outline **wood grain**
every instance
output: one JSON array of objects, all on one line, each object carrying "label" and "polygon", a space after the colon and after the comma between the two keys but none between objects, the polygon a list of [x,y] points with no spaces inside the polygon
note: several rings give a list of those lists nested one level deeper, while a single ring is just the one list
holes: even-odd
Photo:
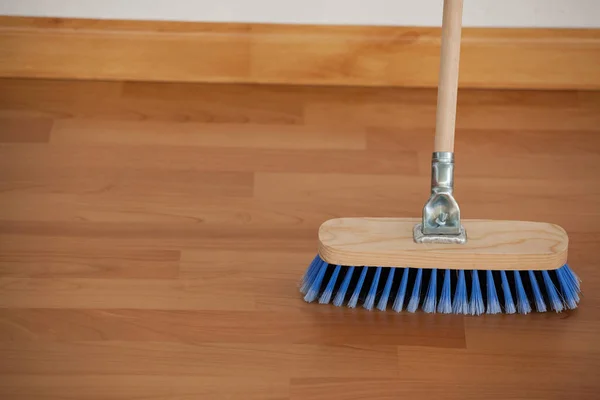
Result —
[{"label": "wood grain", "polygon": [[438,93],[436,111],[436,130],[434,142],[434,152],[453,152],[456,121],[456,115],[461,49],[461,35],[463,11],[463,0],[445,0],[443,4],[442,30],[441,39],[440,67],[438,85]]},{"label": "wood grain", "polygon": [[566,263],[568,250],[568,234],[559,226],[542,222],[462,219],[461,223],[467,232],[467,242],[463,245],[439,244],[418,244],[413,241],[413,227],[422,221],[418,218],[364,218],[339,218],[324,222],[319,229],[319,253],[324,260],[334,265],[395,267],[404,266],[429,269],[532,270],[551,270],[559,268]]},{"label": "wood grain", "polygon": [[[0,77],[131,80],[144,81],[253,83],[437,87],[440,56],[441,21],[436,27],[400,27],[262,24],[236,23],[194,23],[155,21],[130,21],[5,17],[0,17]],[[464,28],[462,39],[460,87],[478,88],[563,89],[600,89],[600,30],[588,29]]]},{"label": "wood grain", "polygon": [[[318,249],[318,228],[326,220],[343,217],[418,217],[429,192],[429,166],[435,127],[436,90],[354,87],[201,84],[0,79],[0,398],[9,400],[254,399],[268,400],[437,398],[464,399],[596,399],[600,384],[596,378],[599,365],[600,272],[597,247],[600,240],[600,190],[595,166],[600,162],[600,93],[592,91],[521,91],[459,90],[456,143],[456,193],[464,218],[542,221],[563,226],[569,236],[569,264],[583,280],[580,308],[564,313],[473,317],[373,312],[306,304],[297,290],[299,281]],[[136,23],[97,22],[97,35],[102,35],[105,24],[142,39]],[[61,28],[89,35],[89,22],[57,21]],[[346,50],[324,44],[302,50],[337,57]],[[173,37],[186,33],[187,26],[167,23],[162,27]],[[305,65],[281,57],[280,61],[301,72]],[[273,47],[282,41],[273,30],[268,37]],[[214,35],[228,35],[223,25]],[[336,40],[347,40],[343,29]],[[240,35],[233,25],[228,34]]]}]

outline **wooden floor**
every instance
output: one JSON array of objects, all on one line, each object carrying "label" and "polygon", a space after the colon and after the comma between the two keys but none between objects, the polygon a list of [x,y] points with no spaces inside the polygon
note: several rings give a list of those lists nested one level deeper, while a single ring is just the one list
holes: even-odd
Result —
[{"label": "wooden floor", "polygon": [[155,399],[292,399],[600,399],[600,92],[559,92],[462,91],[459,95],[456,192],[464,218],[520,219],[558,223],[571,235],[569,263],[583,280],[584,297],[578,311],[555,314],[468,317],[351,310],[303,303],[296,284],[315,253],[317,227],[327,219],[340,216],[418,216],[428,193],[436,92],[427,90],[328,88],[2,80],[0,84],[0,399]]}]

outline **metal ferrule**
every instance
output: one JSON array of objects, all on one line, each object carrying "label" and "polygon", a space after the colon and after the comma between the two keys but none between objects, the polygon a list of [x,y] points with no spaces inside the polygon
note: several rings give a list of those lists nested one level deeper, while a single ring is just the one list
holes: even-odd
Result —
[{"label": "metal ferrule", "polygon": [[451,152],[434,152],[432,156],[431,183],[431,195],[423,209],[422,223],[415,226],[414,237],[415,241],[421,243],[425,242],[430,243],[466,243],[466,233],[460,222],[460,210],[457,201],[453,198],[454,180],[454,154]]},{"label": "metal ferrule", "polygon": [[434,152],[432,156],[431,183],[431,190],[432,194],[437,193],[448,193],[452,194],[454,183],[454,155],[450,152]]}]

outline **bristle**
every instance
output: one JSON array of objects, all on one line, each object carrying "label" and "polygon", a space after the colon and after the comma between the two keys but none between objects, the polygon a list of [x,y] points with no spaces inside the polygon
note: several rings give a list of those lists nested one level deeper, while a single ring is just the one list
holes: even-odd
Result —
[{"label": "bristle", "polygon": [[333,304],[336,306],[342,306],[345,299],[346,293],[350,283],[355,266],[351,266],[347,271],[343,281],[334,299]]},{"label": "bristle", "polygon": [[570,309],[575,309],[580,299],[578,291],[579,292],[578,288],[571,277],[566,270],[569,268],[565,265],[557,270],[557,275],[559,283],[565,303],[565,306]]},{"label": "bristle", "polygon": [[545,312],[547,311],[545,303],[535,276],[534,271],[530,270],[528,272],[531,283],[532,288],[537,311],[540,312]]},{"label": "bristle", "polygon": [[314,279],[320,267],[323,262],[319,255],[316,255],[314,259],[313,259],[302,280],[302,285],[300,289],[302,294],[306,294],[310,287],[310,285]]},{"label": "bristle", "polygon": [[517,269],[514,272],[514,277],[516,289],[517,299],[517,309],[520,314],[529,314],[532,310],[524,286],[521,279],[520,273]]},{"label": "bristle", "polygon": [[496,314],[501,313],[501,309],[496,289],[492,271],[487,269],[486,274],[487,300],[487,308],[486,312],[489,314]]},{"label": "bristle", "polygon": [[444,275],[444,279],[442,289],[438,306],[437,311],[441,313],[447,314],[452,312],[451,295],[451,281],[450,270],[446,268]]},{"label": "bristle", "polygon": [[500,271],[502,284],[503,294],[505,306],[505,312],[508,314],[512,314],[516,312],[516,308],[514,302],[508,281],[506,273],[504,270]]},{"label": "bristle", "polygon": [[335,285],[341,268],[341,265],[337,265],[333,273],[330,278],[328,283],[319,300],[320,305],[321,304],[328,304],[332,296]]},{"label": "bristle", "polygon": [[355,308],[357,305],[360,293],[365,279],[368,268],[366,266],[362,268],[361,274],[357,283],[354,291],[348,303],[348,307],[351,308]]},{"label": "bristle", "polygon": [[[369,311],[376,307],[379,311],[387,311],[389,301],[392,309],[397,312],[406,311],[413,313],[421,306],[425,313],[462,314],[479,315],[484,314],[513,313],[527,314],[532,312],[533,301],[537,312],[545,312],[552,309],[557,312],[577,308],[580,298],[580,279],[566,264],[555,270],[528,271],[525,279],[519,270],[512,271],[514,279],[510,279],[506,271],[485,270],[486,291],[483,293],[480,280],[480,271],[472,270],[469,280],[465,270],[443,270],[443,280],[438,287],[438,269],[429,270],[402,268],[402,276],[392,267],[363,267],[331,265],[316,254],[300,281],[300,290],[306,302],[333,303],[337,308],[345,304],[350,308],[355,308],[360,304]],[[421,300],[421,290],[423,285],[427,285],[424,296]],[[501,281],[496,288],[496,275],[499,275]],[[358,268],[363,268],[357,278],[355,271]],[[543,281],[543,288],[538,281],[541,277]],[[456,273],[456,280],[451,274]],[[410,289],[410,297],[406,298]]]},{"label": "bristle", "polygon": [[564,308],[563,303],[551,278],[548,271],[544,270],[542,274],[547,295],[549,299],[551,308],[557,312],[561,312]]},{"label": "bristle", "polygon": [[568,278],[576,288],[578,293],[579,291],[580,293],[580,284],[581,280],[579,278],[570,268],[566,263],[561,269]]},{"label": "bristle", "polygon": [[468,302],[466,285],[465,274],[464,270],[458,270],[458,278],[457,285],[452,304],[452,312],[456,314],[469,314],[469,309]]},{"label": "bristle", "polygon": [[327,270],[328,264],[327,262],[323,262],[321,265],[319,270],[311,284],[309,289],[304,298],[305,301],[310,302],[314,301],[318,296],[321,284]]},{"label": "bristle", "polygon": [[387,306],[388,301],[392,285],[395,272],[395,268],[391,268],[390,267],[389,272],[384,289],[381,296],[377,306],[377,309],[381,311],[385,311]]},{"label": "bristle", "polygon": [[412,293],[409,303],[407,307],[407,311],[413,313],[417,310],[419,304],[420,298],[420,289],[422,277],[422,269],[418,269],[416,279],[415,277],[415,282]]},{"label": "bristle", "polygon": [[374,306],[379,281],[381,274],[382,267],[376,267],[375,274],[365,301],[363,307],[368,310],[372,310]]},{"label": "bristle", "polygon": [[485,312],[484,305],[479,281],[478,272],[477,270],[472,270],[472,284],[470,301],[469,308],[469,313],[472,315],[480,315]]},{"label": "bristle", "polygon": [[429,283],[425,298],[423,305],[423,311],[427,313],[436,313],[436,307],[437,299],[436,301],[437,289],[437,269],[432,269],[431,272]]},{"label": "bristle", "polygon": [[407,286],[409,272],[410,268],[405,268],[402,277],[401,281],[392,309],[396,312],[402,312],[405,297]]}]

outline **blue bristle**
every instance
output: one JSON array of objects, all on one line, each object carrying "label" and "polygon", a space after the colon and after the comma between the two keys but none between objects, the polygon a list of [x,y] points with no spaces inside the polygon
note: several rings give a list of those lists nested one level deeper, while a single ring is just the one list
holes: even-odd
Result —
[{"label": "blue bristle", "polygon": [[311,284],[304,298],[305,301],[310,302],[314,301],[318,296],[322,282],[322,281],[327,270],[328,264],[327,262],[322,262],[319,270]]},{"label": "blue bristle", "polygon": [[535,276],[534,271],[530,270],[528,272],[532,287],[533,293],[537,311],[539,312],[543,312],[547,311],[545,303]]},{"label": "blue bristle", "polygon": [[458,276],[457,285],[453,300],[452,307],[452,312],[456,314],[468,314],[469,312],[467,293],[466,285],[465,274],[464,270],[458,270]]},{"label": "blue bristle", "polygon": [[333,304],[336,306],[342,306],[346,295],[347,290],[349,286],[355,266],[351,266],[347,271],[343,281],[334,299]]},{"label": "blue bristle", "polygon": [[549,299],[551,308],[555,310],[556,312],[560,312],[564,309],[564,305],[550,276],[547,270],[543,270],[542,273],[543,278],[547,295]]},{"label": "blue bristle", "polygon": [[524,286],[521,279],[520,272],[516,270],[514,272],[514,277],[516,289],[517,301],[517,309],[520,314],[529,314],[532,310]]},{"label": "blue bristle", "polygon": [[576,288],[578,293],[579,291],[580,293],[580,284],[581,280],[579,278],[570,268],[566,263],[561,269],[563,272],[568,278]]},{"label": "blue bristle", "polygon": [[486,273],[487,298],[487,308],[486,312],[489,314],[496,314],[501,313],[501,309],[496,289],[493,274],[491,270],[487,270]]},{"label": "blue bristle", "polygon": [[450,270],[446,269],[444,275],[444,279],[442,289],[438,306],[437,310],[438,312],[447,314],[452,312],[451,295],[451,281]]},{"label": "blue bristle", "polygon": [[328,304],[332,296],[335,285],[341,268],[341,265],[337,265],[333,273],[330,278],[328,283],[319,300],[320,305],[321,304]]},{"label": "blue bristle", "polygon": [[427,313],[435,313],[437,301],[436,297],[437,293],[437,269],[432,269],[429,283],[425,298],[423,305],[423,311]]},{"label": "blue bristle", "polygon": [[470,301],[469,308],[469,313],[472,315],[480,315],[485,312],[484,306],[480,284],[477,270],[472,270],[472,284]]},{"label": "blue bristle", "polygon": [[409,272],[410,268],[405,268],[402,277],[401,281],[392,309],[397,312],[401,312],[403,307],[407,286]]},{"label": "blue bristle", "polygon": [[355,308],[358,302],[359,296],[365,279],[368,268],[366,266],[362,268],[362,271],[354,291],[348,303],[348,307],[353,308]]},{"label": "blue bristle", "polygon": [[[480,315],[484,313],[493,314],[501,313],[502,309],[492,270],[486,270],[486,305],[484,303],[478,271],[472,270],[470,296],[467,289],[465,270],[457,270],[456,291],[452,294],[452,270],[444,270],[443,281],[438,303],[437,298],[437,269],[432,269],[427,288],[422,304],[423,311],[427,313],[462,314]],[[527,271],[530,283],[535,309],[539,312],[546,312],[548,307],[558,312],[568,309],[576,309],[580,300],[580,279],[566,264],[556,270],[556,279],[552,278],[549,271],[540,271],[544,282],[544,289],[550,305],[546,306],[546,300],[538,282],[535,271],[531,270]],[[329,304],[333,297],[333,304],[338,307],[344,305],[356,267],[352,266],[348,267],[334,297],[334,292],[343,267],[336,265],[323,290],[322,285],[330,265],[316,254],[302,278],[300,290],[304,295],[304,301],[311,302],[318,300],[322,304]],[[504,312],[508,314],[520,313],[527,314],[532,311],[531,303],[521,277],[520,271],[513,271],[515,288],[513,293],[506,271],[500,270],[500,274],[504,307]],[[382,291],[379,286],[383,267],[376,267],[362,306],[369,311],[375,307],[382,311],[386,311],[394,283],[396,268],[390,268]],[[391,309],[400,313],[404,307],[411,268],[403,268],[402,277]],[[421,288],[423,277],[423,270],[417,268],[411,295],[406,310],[412,313],[416,312],[421,302]],[[363,266],[347,306],[353,309],[358,305],[369,267]]]},{"label": "blue bristle", "polygon": [[301,293],[306,294],[319,269],[319,268],[323,261],[318,254],[313,260],[310,265],[305,274],[302,280],[302,285],[300,289]]},{"label": "blue bristle", "polygon": [[576,284],[566,270],[567,266],[563,266],[557,270],[557,275],[562,293],[565,303],[566,307],[570,309],[575,309],[580,299],[579,296],[579,290]]},{"label": "blue bristle", "polygon": [[422,269],[417,269],[417,275],[415,279],[415,283],[413,289],[409,303],[407,307],[407,311],[413,313],[416,311],[419,305],[420,297],[420,289],[422,277]]},{"label": "blue bristle", "polygon": [[393,281],[394,274],[395,272],[395,268],[390,268],[389,272],[384,289],[381,296],[379,301],[377,307],[380,311],[385,311],[386,309]]},{"label": "blue bristle", "polygon": [[374,306],[379,281],[381,273],[382,267],[377,267],[375,273],[374,277],[365,301],[363,307],[368,310],[372,310]]},{"label": "blue bristle", "polygon": [[514,302],[508,281],[506,273],[504,270],[500,271],[501,276],[503,293],[505,306],[505,312],[508,314],[512,314],[516,312],[516,308]]}]

